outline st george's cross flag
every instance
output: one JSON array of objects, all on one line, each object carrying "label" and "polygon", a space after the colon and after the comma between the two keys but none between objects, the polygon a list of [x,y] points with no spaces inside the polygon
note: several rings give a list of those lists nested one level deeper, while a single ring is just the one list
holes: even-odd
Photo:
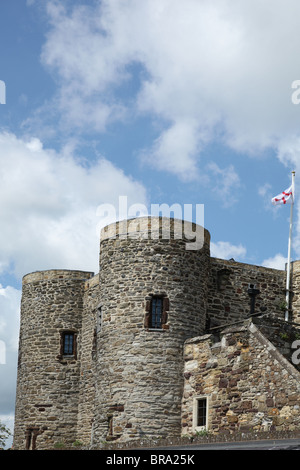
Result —
[{"label": "st george's cross flag", "polygon": [[285,204],[289,204],[293,203],[293,193],[292,186],[294,185],[291,185],[288,189],[282,192],[278,195],[272,198],[272,204],[274,205]]},{"label": "st george's cross flag", "polygon": [[291,254],[292,237],[293,215],[293,210],[295,195],[295,171],[292,171],[292,183],[290,187],[286,190],[276,196],[272,198],[273,205],[290,204],[290,218],[289,229],[288,252],[288,259],[286,271],[287,272],[286,281],[286,302],[285,321],[289,321],[290,299],[290,288]]}]

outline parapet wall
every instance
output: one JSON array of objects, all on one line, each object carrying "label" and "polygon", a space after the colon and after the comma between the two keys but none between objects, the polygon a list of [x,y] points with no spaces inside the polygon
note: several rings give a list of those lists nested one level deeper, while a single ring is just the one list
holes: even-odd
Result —
[{"label": "parapet wall", "polygon": [[23,286],[27,284],[32,284],[36,282],[46,281],[65,280],[86,280],[91,278],[94,276],[94,272],[89,272],[78,270],[54,269],[53,270],[39,271],[27,274],[23,277],[22,282]]},{"label": "parapet wall", "polygon": [[210,246],[210,235],[208,231],[199,225],[188,221],[163,217],[150,217],[146,216],[133,219],[125,220],[110,224],[101,230],[100,245],[103,241],[111,239],[129,239],[133,240],[144,239],[155,241],[156,240],[180,240],[184,242],[186,251],[194,251],[201,250],[204,245]]},{"label": "parapet wall", "polygon": [[210,273],[208,293],[208,308],[207,313],[212,325],[217,324],[224,324],[247,318],[250,313],[250,300],[248,289],[250,284],[255,285],[259,292],[255,299],[255,313],[259,313],[263,312],[270,313],[280,318],[284,318],[285,306],[285,292],[286,272],[284,271],[236,262],[232,260],[224,260],[215,258],[211,258],[210,263]]}]

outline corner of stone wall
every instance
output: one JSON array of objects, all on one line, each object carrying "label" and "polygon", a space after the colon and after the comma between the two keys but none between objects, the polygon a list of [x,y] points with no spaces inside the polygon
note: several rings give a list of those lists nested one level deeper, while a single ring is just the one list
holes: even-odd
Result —
[{"label": "corner of stone wall", "polygon": [[251,322],[249,326],[249,330],[256,340],[260,342],[266,350],[272,357],[276,361],[288,372],[291,376],[300,381],[300,372],[293,366],[267,338],[263,335],[259,329],[255,324]]},{"label": "corner of stone wall", "polygon": [[245,322],[228,327],[221,332],[219,342],[215,342],[211,334],[193,338],[185,342],[184,349],[184,387],[182,403],[182,435],[194,435],[195,403],[199,397],[206,397],[208,409],[207,420],[207,432],[212,435],[227,433],[231,434],[240,432],[291,431],[298,429],[300,422],[300,404],[299,393],[300,373],[288,360],[284,358],[272,343],[261,333],[256,325],[250,319]]}]

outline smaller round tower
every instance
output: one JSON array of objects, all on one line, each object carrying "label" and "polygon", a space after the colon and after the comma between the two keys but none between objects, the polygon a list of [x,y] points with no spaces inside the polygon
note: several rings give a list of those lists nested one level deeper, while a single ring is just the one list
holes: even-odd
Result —
[{"label": "smaller round tower", "polygon": [[14,449],[54,448],[55,443],[62,442],[69,445],[76,440],[79,381],[79,364],[78,357],[82,317],[84,286],[86,280],[92,277],[93,273],[81,271],[59,270],[51,270],[29,274],[23,277],[22,291],[17,390],[15,420]]}]

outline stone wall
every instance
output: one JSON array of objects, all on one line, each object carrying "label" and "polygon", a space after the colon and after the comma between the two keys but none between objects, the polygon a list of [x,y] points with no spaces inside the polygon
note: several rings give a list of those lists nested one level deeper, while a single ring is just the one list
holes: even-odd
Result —
[{"label": "stone wall", "polygon": [[223,260],[215,258],[211,258],[210,263],[211,267],[211,271],[208,288],[208,315],[211,321],[211,325],[228,323],[244,319],[250,314],[250,298],[248,292],[249,284],[253,284],[260,291],[255,300],[255,312],[259,314],[261,307],[265,311],[279,317],[284,317],[285,291],[285,283],[286,275],[285,271],[278,270],[236,262],[231,260]]},{"label": "stone wall", "polygon": [[77,433],[77,440],[86,445],[90,444],[92,440],[92,433],[95,410],[95,390],[96,384],[95,369],[95,365],[97,341],[97,317],[101,303],[99,291],[99,275],[97,275],[86,281],[84,288],[84,303],[81,334],[81,346],[79,355],[80,365],[79,399]]},{"label": "stone wall", "polygon": [[211,334],[185,341],[184,358],[185,362],[184,375],[185,379],[182,406],[182,434],[192,434],[196,432],[193,426],[193,405],[195,397],[207,397],[208,403],[208,420],[207,425],[208,431],[215,434],[225,432],[267,431],[271,430],[282,431],[299,429],[300,423],[300,374],[291,363],[287,361],[265,337],[252,322],[248,321],[241,325],[224,330],[220,342],[214,343]]},{"label": "stone wall", "polygon": [[[165,437],[181,435],[181,403],[184,386],[182,433],[192,433],[191,410],[194,394],[209,395],[209,425],[213,432],[240,430],[249,427],[260,429],[272,426],[284,429],[298,423],[298,403],[294,399],[297,389],[298,372],[291,370],[254,325],[226,333],[221,342],[214,343],[218,335],[201,336],[215,326],[244,320],[250,313],[249,283],[261,291],[255,300],[255,313],[264,312],[280,319],[284,318],[286,272],[210,257],[210,233],[202,228],[179,220],[144,217],[109,225],[101,233],[99,275],[83,271],[53,270],[29,274],[23,278],[14,447],[22,449],[26,447],[52,448],[55,443],[70,444],[76,440],[97,446],[105,439],[123,441],[146,437]],[[300,323],[300,261],[292,264],[291,320]],[[163,325],[158,329],[148,328],[149,304],[153,295],[160,295],[166,302]],[[61,332],[72,329],[76,336],[76,357],[61,357]],[[272,330],[267,325],[263,331],[270,340],[276,336],[276,345],[289,358],[291,352],[281,340],[295,333],[291,331]],[[197,229],[198,246],[187,246],[191,241],[186,235]],[[286,379],[291,391],[290,395],[285,392]]]},{"label": "stone wall", "polygon": [[270,315],[262,315],[264,316],[253,318],[252,320],[259,330],[276,348],[281,354],[299,370],[300,370],[300,366],[294,359],[295,351],[298,347],[300,338],[300,324],[276,318]]}]

